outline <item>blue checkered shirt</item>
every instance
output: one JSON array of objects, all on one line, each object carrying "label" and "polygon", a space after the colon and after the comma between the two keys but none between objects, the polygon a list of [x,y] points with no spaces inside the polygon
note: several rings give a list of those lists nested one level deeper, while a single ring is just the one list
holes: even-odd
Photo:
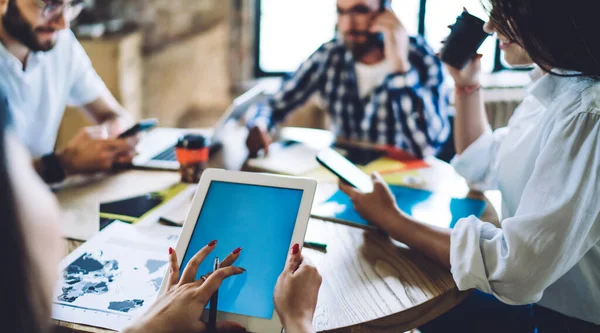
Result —
[{"label": "blue checkered shirt", "polygon": [[315,93],[319,93],[326,102],[337,136],[346,139],[364,141],[379,144],[392,145],[410,152],[419,157],[435,155],[448,138],[450,131],[448,116],[449,108],[448,90],[443,83],[442,64],[421,36],[410,38],[409,60],[412,66],[408,73],[390,73],[380,85],[362,99],[359,96],[353,56],[337,38],[324,44],[283,84],[282,89],[264,104],[256,106],[253,115],[247,125],[250,127],[258,125],[270,128],[285,119],[288,114],[303,104]]}]

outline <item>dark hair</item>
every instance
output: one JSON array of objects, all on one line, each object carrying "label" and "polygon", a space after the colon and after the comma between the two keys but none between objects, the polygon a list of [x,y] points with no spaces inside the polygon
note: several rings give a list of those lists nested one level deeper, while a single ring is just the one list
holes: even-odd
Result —
[{"label": "dark hair", "polygon": [[49,327],[44,316],[48,309],[43,297],[38,279],[40,278],[32,264],[17,211],[15,199],[8,169],[8,157],[6,153],[6,138],[8,122],[8,114],[6,100],[0,90],[0,220],[0,254],[4,269],[0,275],[0,324],[8,328],[7,332],[26,333],[43,332]]},{"label": "dark hair", "polygon": [[600,41],[598,37],[598,3],[593,0],[486,0],[490,19],[496,30],[520,45],[525,49],[534,62],[544,70],[550,72],[553,68],[574,71],[582,73],[568,76],[583,76],[595,79],[600,79]]}]

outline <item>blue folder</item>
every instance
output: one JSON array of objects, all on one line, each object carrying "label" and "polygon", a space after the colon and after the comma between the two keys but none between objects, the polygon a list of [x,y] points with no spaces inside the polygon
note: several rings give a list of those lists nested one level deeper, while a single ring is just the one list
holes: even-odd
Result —
[{"label": "blue folder", "polygon": [[[473,216],[480,217],[486,207],[486,203],[481,200],[466,198],[456,198],[428,191],[393,185],[389,187],[396,198],[398,207],[407,214],[422,222],[444,227],[453,228],[458,221],[462,218]],[[339,190],[323,204],[315,208],[312,213],[313,217],[358,227],[369,229],[374,229],[375,227],[359,216],[359,214],[354,210],[353,205],[349,197]]]}]

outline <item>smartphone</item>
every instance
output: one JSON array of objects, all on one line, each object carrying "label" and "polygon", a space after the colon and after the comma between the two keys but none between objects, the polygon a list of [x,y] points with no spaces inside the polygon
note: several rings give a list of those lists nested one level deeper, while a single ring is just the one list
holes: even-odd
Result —
[{"label": "smartphone", "polygon": [[390,1],[391,0],[380,0],[380,6],[379,10],[380,12],[384,12],[385,10],[391,6]]},{"label": "smartphone", "polygon": [[368,193],[373,191],[373,183],[370,177],[342,155],[330,148],[318,152],[316,159],[318,162],[341,179],[364,193]]},{"label": "smartphone", "polygon": [[148,131],[151,129],[155,128],[158,124],[158,123],[157,119],[151,118],[153,119],[146,119],[141,121],[130,128],[121,134],[118,138],[121,139],[130,137],[142,132]]}]

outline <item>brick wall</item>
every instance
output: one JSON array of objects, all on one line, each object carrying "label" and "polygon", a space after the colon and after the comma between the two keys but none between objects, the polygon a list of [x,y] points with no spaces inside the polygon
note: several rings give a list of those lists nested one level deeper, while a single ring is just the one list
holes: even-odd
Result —
[{"label": "brick wall", "polygon": [[144,116],[158,117],[163,126],[210,126],[229,105],[233,97],[231,91],[238,81],[251,79],[252,60],[252,0],[96,0],[97,11],[108,17],[120,17],[137,24],[143,32],[144,76],[143,104]]},{"label": "brick wall", "polygon": [[96,0],[97,11],[103,16],[114,18],[123,18],[128,21],[136,23],[143,28],[145,39],[144,46],[147,51],[158,48],[182,37],[201,32],[222,21],[227,19],[229,8],[229,0]]}]

